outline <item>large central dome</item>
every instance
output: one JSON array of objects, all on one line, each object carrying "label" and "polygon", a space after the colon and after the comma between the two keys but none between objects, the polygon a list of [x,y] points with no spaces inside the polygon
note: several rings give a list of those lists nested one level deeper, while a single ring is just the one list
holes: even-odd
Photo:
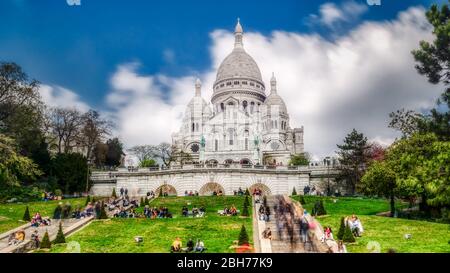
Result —
[{"label": "large central dome", "polygon": [[216,82],[228,79],[237,78],[245,78],[257,80],[262,81],[261,73],[258,66],[252,57],[248,54],[245,51],[242,47],[236,47],[224,60],[219,67],[217,73]]},{"label": "large central dome", "polygon": [[243,93],[259,97],[260,100],[264,101],[265,97],[265,87],[259,67],[253,58],[244,50],[243,43],[243,30],[239,20],[238,21],[235,30],[235,42],[233,51],[226,57],[220,65],[217,72],[216,80],[214,84],[214,94],[212,99],[214,102],[216,98],[228,94],[241,94]]}]

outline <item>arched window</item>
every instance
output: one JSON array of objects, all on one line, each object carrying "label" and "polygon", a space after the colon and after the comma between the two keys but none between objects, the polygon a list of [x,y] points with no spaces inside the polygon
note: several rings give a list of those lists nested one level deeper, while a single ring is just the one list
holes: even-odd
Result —
[{"label": "arched window", "polygon": [[192,132],[196,131],[195,130],[195,123],[192,123]]},{"label": "arched window", "polygon": [[243,110],[246,111],[247,109],[248,104],[247,101],[244,101],[242,102]]},{"label": "arched window", "polygon": [[218,151],[218,147],[219,143],[218,139],[215,139],[215,151]]},{"label": "arched window", "polygon": [[220,103],[220,107],[221,111],[224,111],[225,107],[224,103]]},{"label": "arched window", "polygon": [[255,103],[252,101],[250,104],[250,113],[253,113],[254,111]]}]

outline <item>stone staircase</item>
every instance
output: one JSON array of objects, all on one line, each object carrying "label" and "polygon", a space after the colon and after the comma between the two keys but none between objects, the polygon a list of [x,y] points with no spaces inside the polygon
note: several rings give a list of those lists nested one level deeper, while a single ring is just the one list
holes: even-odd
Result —
[{"label": "stone staircase", "polygon": [[[299,219],[302,214],[302,206],[297,202],[292,201],[289,197],[282,195],[271,195],[266,197],[267,199],[267,204],[270,208],[271,213],[270,217],[270,221],[266,222],[266,227],[270,227],[272,232],[271,249],[272,253],[297,253],[320,252],[325,252],[329,249],[321,243],[319,239],[320,233],[318,232],[321,228],[319,223],[315,222],[318,226],[316,231],[308,236],[307,242],[302,242],[300,232],[300,223]],[[287,212],[283,213],[286,215],[279,215],[277,208],[281,202],[286,202],[289,206],[291,213]],[[287,221],[281,221],[280,219],[286,219],[285,216],[287,217]],[[309,217],[308,221],[313,221],[313,219]],[[290,222],[290,225],[285,224],[286,222]]]}]

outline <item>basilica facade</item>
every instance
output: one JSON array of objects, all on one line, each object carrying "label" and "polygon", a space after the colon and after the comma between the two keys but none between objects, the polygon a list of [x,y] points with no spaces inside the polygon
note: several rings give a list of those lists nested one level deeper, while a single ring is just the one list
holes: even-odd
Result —
[{"label": "basilica facade", "polygon": [[209,104],[202,96],[202,85],[199,79],[195,82],[195,94],[187,106],[180,131],[172,135],[172,143],[176,151],[189,155],[190,160],[200,163],[212,164],[279,165],[287,165],[292,154],[304,153],[303,128],[291,128],[289,114],[285,103],[280,95],[283,90],[277,90],[277,81],[273,73],[268,88],[262,78],[260,70],[256,62],[244,49],[243,36],[243,29],[238,19],[234,34],[235,38],[234,47],[230,53],[219,66],[213,88],[213,94]]}]

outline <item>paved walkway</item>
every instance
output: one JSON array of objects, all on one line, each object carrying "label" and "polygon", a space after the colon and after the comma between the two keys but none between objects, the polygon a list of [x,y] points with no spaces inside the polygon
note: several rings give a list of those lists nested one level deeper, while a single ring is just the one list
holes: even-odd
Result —
[{"label": "paved walkway", "polygon": [[[77,230],[91,221],[94,217],[87,217],[89,218],[76,219],[52,220],[52,224],[49,226],[35,227],[31,227],[30,224],[27,224],[15,229],[9,231],[0,235],[0,253],[25,252],[31,249],[31,234],[37,229],[39,233],[39,239],[42,240],[46,231],[49,233],[50,240],[54,240],[58,231],[60,221],[62,222],[62,226],[64,234],[67,235]],[[8,238],[11,233],[19,230],[24,228],[25,234],[25,241],[17,245],[8,245]]]}]

